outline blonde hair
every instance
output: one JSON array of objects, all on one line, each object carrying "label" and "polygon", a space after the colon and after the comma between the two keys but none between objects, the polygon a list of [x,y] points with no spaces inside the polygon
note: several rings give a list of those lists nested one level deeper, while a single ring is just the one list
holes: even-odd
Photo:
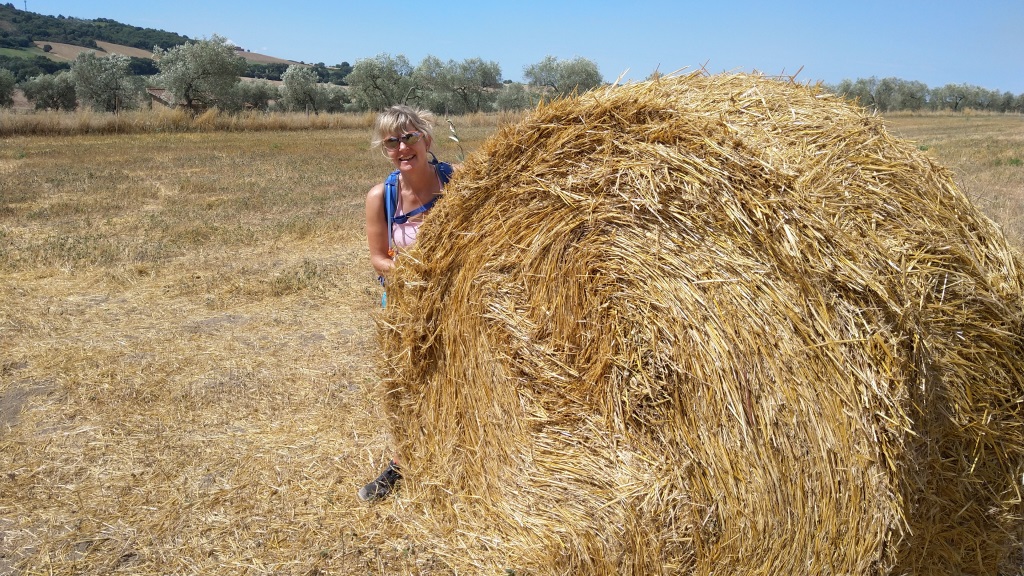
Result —
[{"label": "blonde hair", "polygon": [[431,111],[413,108],[405,105],[395,105],[378,114],[374,125],[375,137],[372,141],[372,146],[380,146],[384,139],[403,132],[409,128],[422,133],[427,137],[428,148],[433,139],[432,130],[435,117]]}]

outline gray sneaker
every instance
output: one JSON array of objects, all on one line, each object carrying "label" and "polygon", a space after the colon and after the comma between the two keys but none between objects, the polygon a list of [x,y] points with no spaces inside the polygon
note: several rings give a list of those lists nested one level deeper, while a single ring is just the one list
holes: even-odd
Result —
[{"label": "gray sneaker", "polygon": [[399,466],[392,460],[387,467],[377,478],[360,489],[358,495],[361,500],[366,501],[370,501],[379,500],[385,498],[395,490],[397,482],[402,478]]}]

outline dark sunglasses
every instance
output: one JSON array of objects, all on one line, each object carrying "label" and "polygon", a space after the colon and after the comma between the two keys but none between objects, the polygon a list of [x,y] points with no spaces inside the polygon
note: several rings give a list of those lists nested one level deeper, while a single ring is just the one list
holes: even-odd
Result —
[{"label": "dark sunglasses", "polygon": [[416,131],[407,133],[401,136],[395,137],[394,136],[387,138],[382,141],[382,145],[387,149],[394,150],[399,148],[400,143],[404,143],[408,146],[415,144],[424,135],[420,132]]}]

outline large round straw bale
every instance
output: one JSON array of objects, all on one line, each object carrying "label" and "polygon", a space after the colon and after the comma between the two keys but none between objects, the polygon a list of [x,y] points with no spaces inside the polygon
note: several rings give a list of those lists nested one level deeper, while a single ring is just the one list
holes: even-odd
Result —
[{"label": "large round straw bale", "polygon": [[542,106],[523,121],[503,127],[466,163],[423,228],[416,248],[400,257],[380,324],[389,413],[407,477],[398,515],[414,543],[456,573],[608,574],[1014,574],[1010,558],[1019,548],[1022,509],[1024,365],[1021,256],[956,187],[949,171],[886,132],[880,119],[812,87],[754,75],[696,74],[604,89]]}]

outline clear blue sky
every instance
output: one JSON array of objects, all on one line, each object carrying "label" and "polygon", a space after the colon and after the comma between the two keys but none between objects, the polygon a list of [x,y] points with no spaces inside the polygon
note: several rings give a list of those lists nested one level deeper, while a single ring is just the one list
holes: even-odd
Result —
[{"label": "clear blue sky", "polygon": [[503,78],[521,82],[523,69],[551,55],[563,60],[581,56],[595,62],[606,80],[642,80],[656,69],[664,72],[705,67],[711,72],[756,70],[770,74],[792,74],[803,68],[796,79],[807,82],[890,76],[923,82],[931,88],[959,82],[1017,94],[1024,93],[1024,0],[763,0],[669,0],[511,1],[345,2],[322,0],[228,1],[206,0],[7,0],[31,12],[87,18],[109,18],[130,25],[160,29],[199,39],[218,34],[253,52],[309,63],[351,63],[383,53],[406,56],[415,67],[428,54],[446,61],[478,58],[499,63]]}]

